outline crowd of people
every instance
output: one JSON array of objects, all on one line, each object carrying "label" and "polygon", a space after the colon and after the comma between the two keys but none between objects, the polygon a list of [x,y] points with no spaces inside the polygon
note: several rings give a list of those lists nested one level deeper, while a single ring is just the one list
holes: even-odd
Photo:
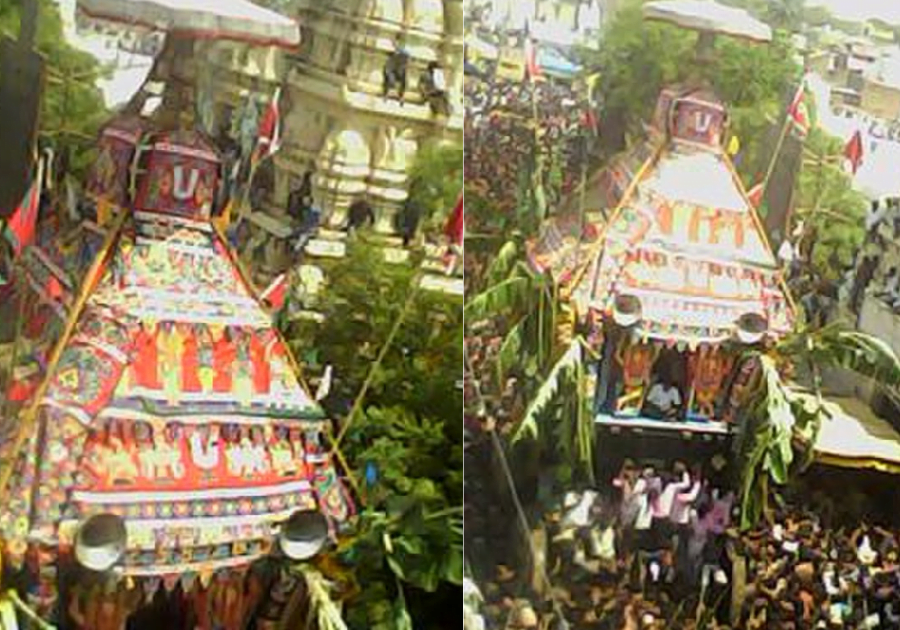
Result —
[{"label": "crowd of people", "polygon": [[865,296],[871,293],[881,300],[896,312],[900,314],[900,259],[888,244],[900,238],[900,199],[878,199],[873,201],[866,218],[866,236],[852,267],[845,276],[845,283],[847,288],[846,297],[851,309],[856,315],[860,315]]},{"label": "crowd of people", "polygon": [[[465,156],[465,176],[468,189],[489,204],[492,216],[508,220],[513,219],[520,195],[534,164],[541,164],[544,189],[550,208],[577,185],[582,159],[586,159],[586,145],[593,131],[584,98],[568,83],[513,81],[493,77],[466,81]],[[469,230],[477,230],[485,226],[470,225]]]},{"label": "crowd of people", "polygon": [[[547,549],[536,548],[538,560],[530,578],[502,564],[482,587],[485,605],[481,608],[489,627],[536,628],[563,613],[570,628],[625,630],[724,628],[810,630],[900,628],[900,530],[868,524],[858,518],[849,521],[858,525],[843,529],[827,510],[810,508],[811,501],[773,505],[769,519],[746,531],[739,530],[737,501],[726,480],[724,458],[716,457],[703,468],[677,461],[666,471],[625,460],[620,473],[603,490],[568,494],[560,507],[548,511],[542,520]],[[550,581],[542,590],[539,572],[547,575]]]}]

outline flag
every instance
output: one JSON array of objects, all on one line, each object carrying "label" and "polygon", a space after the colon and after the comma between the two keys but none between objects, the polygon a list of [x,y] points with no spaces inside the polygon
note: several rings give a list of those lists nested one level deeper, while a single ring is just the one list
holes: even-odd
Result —
[{"label": "flag", "polygon": [[113,205],[105,199],[98,197],[96,201],[96,212],[97,224],[101,227],[106,227],[111,224],[113,217]]},{"label": "flag", "polygon": [[315,396],[315,401],[320,402],[326,398],[330,391],[332,382],[333,370],[332,365],[327,365],[316,391]]},{"label": "flag", "polygon": [[808,134],[810,127],[810,120],[808,108],[806,102],[805,81],[800,84],[788,110],[788,115],[793,126],[798,135],[803,138]]},{"label": "flag", "polygon": [[593,108],[589,107],[583,112],[581,121],[583,126],[595,136],[599,135],[599,122]]},{"label": "flag", "polygon": [[212,221],[217,230],[219,230],[222,234],[226,234],[231,223],[231,219],[233,204],[233,199],[229,199],[229,200],[219,216],[215,217]]},{"label": "flag", "polygon": [[38,161],[37,173],[31,186],[20,204],[8,219],[3,231],[4,236],[12,246],[14,258],[18,257],[34,240],[36,235],[36,227],[40,203],[43,168],[43,161]]},{"label": "flag", "polygon": [[444,233],[450,241],[452,246],[462,247],[464,236],[464,204],[463,195],[460,194],[453,212],[447,222],[444,229]]},{"label": "flag", "polygon": [[66,199],[66,207],[70,221],[76,222],[79,220],[78,201],[78,194],[73,180],[70,176],[66,175],[64,179]]},{"label": "flag", "polygon": [[462,254],[465,227],[464,218],[464,202],[462,193],[461,192],[453,212],[448,219],[444,229],[444,233],[448,238],[450,242],[448,249],[444,257],[445,271],[447,275],[452,275],[455,271],[459,260]]},{"label": "flag", "polygon": [[541,74],[541,69],[537,61],[537,50],[534,42],[530,37],[526,37],[525,42],[525,48],[526,78],[534,82]]},{"label": "flag", "polygon": [[276,311],[280,311],[283,307],[287,297],[289,286],[288,274],[285,272],[278,276],[261,295],[260,297],[263,302],[269,305],[270,308]]},{"label": "flag", "polygon": [[739,153],[741,146],[738,136],[732,135],[729,141],[727,148],[727,152],[729,156],[734,157]]},{"label": "flag", "polygon": [[56,301],[62,301],[65,295],[65,290],[61,282],[54,275],[50,275],[45,290],[48,297]]},{"label": "flag", "polygon": [[280,86],[276,90],[264,114],[260,123],[257,135],[256,149],[254,153],[254,164],[273,155],[279,150],[281,141],[281,124],[279,107],[279,103],[281,92]]},{"label": "flag", "polygon": [[750,188],[747,192],[747,197],[750,202],[754,208],[759,208],[763,199],[764,187],[763,183],[761,182]]},{"label": "flag", "polygon": [[844,149],[844,155],[848,162],[853,174],[857,173],[858,169],[862,162],[863,154],[863,143],[861,133],[858,129],[848,142]]}]

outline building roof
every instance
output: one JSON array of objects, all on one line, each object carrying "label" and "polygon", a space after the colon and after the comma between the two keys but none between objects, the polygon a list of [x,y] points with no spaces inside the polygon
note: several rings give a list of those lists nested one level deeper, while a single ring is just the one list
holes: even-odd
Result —
[{"label": "building roof", "polygon": [[[900,473],[900,437],[889,422],[877,416],[868,405],[858,399],[849,397],[834,397],[826,400],[825,405],[830,418],[822,423],[815,445],[816,459],[821,463],[843,467],[875,469],[885,472]],[[812,398],[810,394],[800,395]]]}]

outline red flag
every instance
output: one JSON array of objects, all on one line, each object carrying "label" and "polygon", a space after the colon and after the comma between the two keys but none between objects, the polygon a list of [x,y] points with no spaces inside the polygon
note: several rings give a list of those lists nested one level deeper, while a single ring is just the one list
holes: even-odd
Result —
[{"label": "red flag", "polygon": [[23,380],[13,380],[9,387],[7,394],[7,399],[12,402],[19,403],[25,403],[33,396],[39,384],[39,380],[35,378]]},{"label": "red flag", "polygon": [[754,208],[759,208],[763,199],[764,187],[762,182],[760,182],[747,191],[747,196]]},{"label": "red flag", "polygon": [[526,78],[534,82],[541,74],[541,69],[537,61],[537,50],[535,44],[530,37],[526,37],[525,44]]},{"label": "red flag", "polygon": [[844,155],[847,159],[854,175],[857,173],[858,169],[862,162],[863,156],[863,143],[861,133],[858,129],[848,142],[844,149]]},{"label": "red flag", "polygon": [[32,397],[40,383],[40,372],[32,365],[25,367],[18,367],[13,370],[12,381],[9,385],[7,391],[7,399],[12,402],[21,403],[25,403]]},{"label": "red flag", "polygon": [[583,112],[581,121],[583,126],[597,136],[599,132],[599,122],[593,109],[589,107]]},{"label": "red flag", "polygon": [[4,235],[13,247],[14,257],[18,257],[34,240],[36,235],[36,227],[40,196],[40,175],[41,169],[39,166],[38,174],[19,206],[9,218],[4,229]]},{"label": "red flag", "polygon": [[805,93],[805,80],[800,85],[791,103],[788,114],[795,129],[800,137],[804,137],[808,134],[810,127],[809,112],[806,104]]},{"label": "red flag", "polygon": [[59,301],[64,297],[65,291],[63,286],[59,280],[54,276],[50,274],[46,289],[47,295],[52,299]]},{"label": "red flag", "polygon": [[460,194],[457,203],[444,228],[444,232],[450,241],[452,246],[461,247],[464,239],[464,202],[462,194]]},{"label": "red flag", "polygon": [[283,308],[288,294],[289,284],[287,273],[283,273],[278,276],[260,296],[261,300],[274,310],[278,311]]},{"label": "red flag", "polygon": [[279,104],[281,88],[277,88],[272,98],[260,123],[257,139],[257,147],[254,156],[255,161],[258,162],[273,155],[277,152],[280,147],[281,139],[281,126]]}]

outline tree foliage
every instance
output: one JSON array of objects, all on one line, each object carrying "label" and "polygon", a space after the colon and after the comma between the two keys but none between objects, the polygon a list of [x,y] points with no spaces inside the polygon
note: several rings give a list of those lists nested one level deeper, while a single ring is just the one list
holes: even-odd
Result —
[{"label": "tree foliage", "polygon": [[419,205],[424,211],[423,221],[428,232],[438,232],[446,218],[452,211],[461,193],[461,184],[463,177],[463,150],[461,145],[447,142],[426,142],[420,146],[409,173],[411,183],[409,192],[411,200]]},{"label": "tree foliage", "polygon": [[405,319],[374,376],[361,413],[357,413],[341,447],[356,478],[362,482],[365,507],[358,516],[351,534],[331,560],[339,568],[334,572],[344,584],[347,624],[352,630],[371,628],[382,630],[441,627],[442,611],[459,600],[462,577],[462,417],[462,393],[457,387],[462,361],[462,299],[416,289],[416,266],[386,263],[383,251],[359,238],[350,244],[348,256],[328,268],[329,285],[323,293],[319,309],[326,316],[322,325],[288,324],[285,330],[290,344],[310,367],[334,366],[334,384],[325,404],[333,417],[344,419],[399,316]]},{"label": "tree foliage", "polygon": [[804,220],[813,231],[821,236],[813,253],[813,264],[829,278],[836,279],[842,270],[830,261],[833,252],[842,264],[852,261],[864,237],[864,219],[867,205],[866,196],[852,188],[851,177],[840,168],[843,146],[841,140],[829,136],[820,130],[813,129],[806,141],[806,158],[798,179],[795,205],[798,218]]},{"label": "tree foliage", "polygon": [[773,119],[782,116],[786,91],[799,79],[801,69],[793,63],[790,40],[785,36],[777,33],[772,42],[764,45],[755,45],[725,37],[717,38],[715,60],[698,67],[695,52],[696,34],[674,26],[644,19],[639,0],[630,0],[615,17],[605,34],[597,53],[583,53],[586,62],[601,72],[602,119],[607,149],[618,151],[625,134],[637,134],[650,116],[662,87],[695,78],[706,79],[727,106],[731,120],[731,131],[740,138],[743,149],[742,164],[756,164],[766,132]]},{"label": "tree foliage", "polygon": [[[337,417],[344,415],[364,382],[369,370],[413,290],[417,265],[398,265],[385,262],[383,250],[360,239],[351,244],[348,256],[329,266],[326,273],[331,280],[323,292],[318,310],[326,317],[320,326],[296,323],[289,326],[288,334],[293,350],[314,366],[331,364],[334,369],[333,388],[324,405]],[[375,374],[366,401],[368,405],[382,407],[402,405],[417,414],[425,415],[451,423],[459,423],[462,394],[456,387],[462,361],[462,306],[460,298],[421,290],[416,293],[397,336]]]},{"label": "tree foliage", "polygon": [[[71,46],[65,40],[62,20],[57,4],[51,0],[39,0],[37,49],[45,58],[46,80],[39,125],[42,140],[55,148],[58,155],[66,151],[70,152],[70,170],[79,175],[83,174],[92,159],[91,153],[97,131],[108,115],[100,89],[96,85],[96,80],[102,76],[104,70],[94,57]],[[0,0],[0,33],[18,38],[20,1]]]}]

